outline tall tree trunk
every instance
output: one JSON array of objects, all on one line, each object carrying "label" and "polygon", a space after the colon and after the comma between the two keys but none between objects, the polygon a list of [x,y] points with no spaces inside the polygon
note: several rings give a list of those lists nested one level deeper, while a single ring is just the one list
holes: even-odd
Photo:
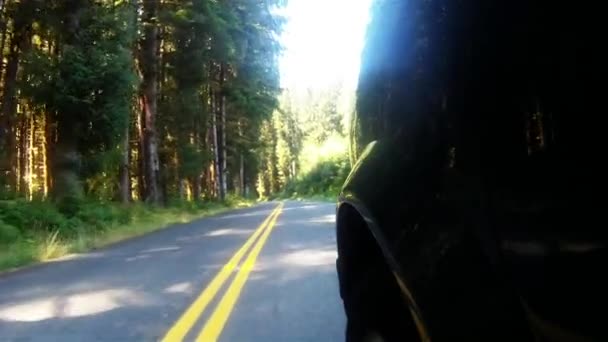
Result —
[{"label": "tall tree trunk", "polygon": [[4,10],[5,2],[0,0],[0,82],[2,79],[4,68],[4,56],[3,54],[6,42],[7,34],[8,36],[7,27],[7,20],[6,15]]},{"label": "tall tree trunk", "polygon": [[178,185],[179,199],[182,200],[187,200],[187,192],[186,194],[187,186],[186,181],[185,179],[181,179],[178,177],[177,181]]},{"label": "tall tree trunk", "polygon": [[[245,164],[244,155],[242,149],[239,154],[239,185],[238,183],[240,197],[241,196],[245,197],[245,169],[244,171]],[[242,142],[243,138],[243,126],[242,121],[240,118],[237,123],[238,125],[238,133],[240,141]]]},{"label": "tall tree trunk", "polygon": [[[189,180],[192,190],[192,197],[194,201],[200,200],[201,188],[201,182],[203,171],[202,167],[201,170],[193,177]],[[201,117],[197,115],[194,119],[194,142],[196,147],[202,149],[204,145],[204,140],[202,137],[201,130],[202,132]]]},{"label": "tall tree trunk", "polygon": [[27,128],[30,134],[26,134],[27,140],[27,147],[26,151],[27,165],[26,173],[27,177],[26,183],[27,183],[25,190],[27,190],[27,195],[30,200],[32,199],[35,191],[38,191],[34,186],[34,177],[37,173],[36,166],[35,168],[37,159],[34,151],[36,140],[37,133],[36,130],[36,116],[34,112],[30,112]]},{"label": "tall tree trunk", "polygon": [[143,96],[143,118],[142,122],[144,131],[143,152],[143,157],[145,160],[145,168],[146,196],[145,200],[152,203],[159,204],[161,199],[158,182],[159,165],[156,127],[158,84],[158,60],[159,62],[158,49],[159,40],[158,33],[158,0],[145,0],[143,4],[144,37],[141,46],[141,62],[143,73],[143,80],[142,84]]},{"label": "tall tree trunk", "polygon": [[17,105],[16,93],[17,89],[17,78],[19,66],[19,62],[21,54],[27,52],[30,46],[30,23],[22,19],[13,21],[14,31],[10,46],[3,87],[3,91],[0,112],[0,143],[6,156],[3,158],[9,162],[9,166],[6,168],[8,172],[8,183],[11,190],[16,190],[18,181],[16,177],[18,172],[17,168],[18,160],[16,141],[16,125],[15,117]]},{"label": "tall tree trunk", "polygon": [[136,117],[137,123],[137,146],[135,150],[137,151],[137,174],[138,196],[138,200],[144,200],[146,197],[146,191],[145,168],[146,162],[144,156],[144,144],[145,146],[144,137],[143,119],[144,103],[143,96],[141,96],[139,103],[140,107]]},{"label": "tall tree trunk", "polygon": [[37,147],[39,155],[39,159],[38,166],[40,181],[39,186],[39,190],[43,198],[46,198],[48,191],[48,177],[47,160],[48,156],[47,153],[48,149],[47,130],[47,120],[46,115],[43,111],[38,122],[38,126],[37,130],[39,135],[38,138],[38,143]]},{"label": "tall tree trunk", "polygon": [[53,186],[53,175],[52,171],[53,167],[52,162],[53,158],[56,139],[56,129],[54,125],[53,116],[49,110],[45,110],[45,125],[44,129],[45,139],[44,151],[45,175],[45,196],[52,192]]},{"label": "tall tree trunk", "polygon": [[221,192],[220,162],[220,155],[217,118],[216,94],[213,91],[211,96],[212,110],[212,127],[213,143],[214,165],[214,169],[215,193],[219,198],[223,200],[224,198]]},{"label": "tall tree trunk", "polygon": [[130,162],[130,148],[129,137],[130,125],[127,121],[125,128],[123,140],[122,145],[122,158],[120,168],[120,199],[123,204],[129,203],[131,200],[131,189],[129,168]]},{"label": "tall tree trunk", "polygon": [[17,173],[16,134],[15,130],[16,92],[16,87],[19,56],[18,47],[13,40],[11,46],[4,79],[3,92],[0,127],[0,137],[2,137],[2,149],[5,155],[4,159],[8,162],[7,168],[8,174],[8,184],[12,191],[16,190]]},{"label": "tall tree trunk", "polygon": [[222,199],[225,199],[227,192],[227,156],[226,133],[226,99],[224,95],[222,95],[221,108],[221,145],[222,149],[221,180],[221,189]]},{"label": "tall tree trunk", "polygon": [[[45,105],[45,135],[46,147],[45,151],[46,167],[46,196],[55,196],[56,177],[55,162],[57,153],[58,131],[58,122],[57,113],[52,111],[47,107]],[[53,59],[54,63],[58,63],[59,57],[61,53],[59,37],[52,41],[52,44],[49,52]]]},{"label": "tall tree trunk", "polygon": [[219,174],[220,180],[220,196],[221,200],[224,200],[227,192],[227,162],[226,139],[226,101],[224,85],[225,85],[226,71],[226,67],[225,63],[220,63],[220,93],[221,91],[219,110],[220,119],[219,121],[221,134],[219,138],[220,140],[219,144],[221,153],[220,154],[220,170]]},{"label": "tall tree trunk", "polygon": [[192,186],[192,195],[194,200],[196,201],[200,200],[201,190],[201,185],[202,175],[196,175],[190,182]]},{"label": "tall tree trunk", "polygon": [[245,165],[244,156],[242,152],[240,154],[239,177],[239,181],[240,195],[244,198],[246,194],[245,191]]},{"label": "tall tree trunk", "polygon": [[[216,193],[215,192],[215,178],[214,171],[215,165],[214,158],[204,170],[203,178],[203,182],[204,186],[203,193],[209,197],[214,197]],[[212,156],[215,157],[214,138],[215,127],[207,122],[206,126],[205,141],[205,146],[209,149]],[[208,87],[207,96],[208,96],[206,104],[208,107],[208,113],[211,113],[212,118],[214,114],[213,93],[210,86]],[[207,120],[209,119],[207,116]]]},{"label": "tall tree trunk", "polygon": [[28,185],[27,181],[28,171],[28,158],[29,136],[30,133],[28,128],[29,124],[29,119],[24,110],[18,118],[19,135],[18,146],[18,191],[20,195],[28,195],[27,191]]}]

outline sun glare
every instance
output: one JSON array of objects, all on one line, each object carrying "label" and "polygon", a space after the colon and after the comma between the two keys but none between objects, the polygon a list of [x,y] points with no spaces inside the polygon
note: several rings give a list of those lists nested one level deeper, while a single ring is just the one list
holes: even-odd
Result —
[{"label": "sun glare", "polygon": [[287,7],[284,11],[287,20],[281,40],[285,50],[281,60],[281,83],[284,88],[322,88],[332,84],[341,83],[350,88],[355,90],[358,79],[361,52],[363,47],[366,28],[369,20],[369,8],[372,0],[289,0]]}]

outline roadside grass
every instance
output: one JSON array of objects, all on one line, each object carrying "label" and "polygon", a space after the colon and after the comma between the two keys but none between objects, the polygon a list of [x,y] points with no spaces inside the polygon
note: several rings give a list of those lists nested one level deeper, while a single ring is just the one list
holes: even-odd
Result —
[{"label": "roadside grass", "polygon": [[338,192],[334,191],[329,191],[321,193],[313,194],[308,194],[300,195],[296,193],[288,194],[282,194],[277,197],[280,199],[289,199],[299,201],[309,201],[324,202],[328,202],[335,203],[338,198]]},{"label": "roadside grass", "polygon": [[[82,253],[106,246],[114,243],[162,229],[177,223],[186,223],[200,218],[217,214],[232,209],[252,206],[255,201],[234,198],[230,198],[225,202],[209,202],[197,204],[191,203],[177,203],[165,208],[134,204],[120,209],[127,212],[129,216],[129,220],[113,220],[90,223],[78,220],[76,226],[69,229],[62,228],[30,230],[23,233],[18,233],[9,241],[0,239],[0,267],[0,272],[40,262],[46,262],[75,253]],[[0,220],[0,238],[2,237],[2,230],[8,226]]]},{"label": "roadside grass", "polygon": [[306,200],[324,202],[329,202],[333,203],[337,202],[338,197],[338,193],[322,193],[324,194],[319,194],[301,198],[299,197],[295,199],[300,200]]}]

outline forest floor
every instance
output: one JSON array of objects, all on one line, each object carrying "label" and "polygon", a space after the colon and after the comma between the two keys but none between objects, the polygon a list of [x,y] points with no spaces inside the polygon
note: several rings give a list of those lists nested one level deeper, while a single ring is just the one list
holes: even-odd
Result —
[{"label": "forest floor", "polygon": [[185,223],[205,217],[219,214],[223,212],[237,208],[251,207],[256,201],[241,199],[232,199],[224,203],[218,202],[211,202],[197,208],[185,208],[177,206],[170,207],[154,208],[136,204],[130,211],[137,211],[128,223],[119,223],[109,224],[101,229],[79,229],[77,234],[60,234],[58,230],[21,237],[10,243],[0,243],[0,274],[11,270],[38,263],[51,262],[63,259],[71,255],[91,251],[118,242],[159,230],[176,224]]}]

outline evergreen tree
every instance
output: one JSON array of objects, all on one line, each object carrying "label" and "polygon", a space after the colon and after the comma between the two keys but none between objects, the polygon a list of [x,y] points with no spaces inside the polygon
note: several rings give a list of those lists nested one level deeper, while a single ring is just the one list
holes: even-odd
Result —
[{"label": "evergreen tree", "polygon": [[[292,115],[274,114],[279,105],[278,40],[282,21],[269,11],[279,3],[274,1],[236,0],[225,2],[194,0],[175,2],[155,0],[150,1],[68,0],[31,1],[10,0],[0,2],[0,52],[6,61],[0,68],[0,143],[3,192],[32,197],[52,195],[53,199],[66,204],[66,209],[84,197],[128,200],[139,199],[154,203],[174,199],[225,198],[227,193],[252,194],[259,174],[269,167],[274,178],[268,191],[275,191],[297,172],[297,137],[290,138],[297,124]],[[265,159],[261,157],[269,144],[259,137],[266,128],[273,150],[291,151],[279,157],[275,151]],[[281,126],[280,132],[269,128]]]}]

